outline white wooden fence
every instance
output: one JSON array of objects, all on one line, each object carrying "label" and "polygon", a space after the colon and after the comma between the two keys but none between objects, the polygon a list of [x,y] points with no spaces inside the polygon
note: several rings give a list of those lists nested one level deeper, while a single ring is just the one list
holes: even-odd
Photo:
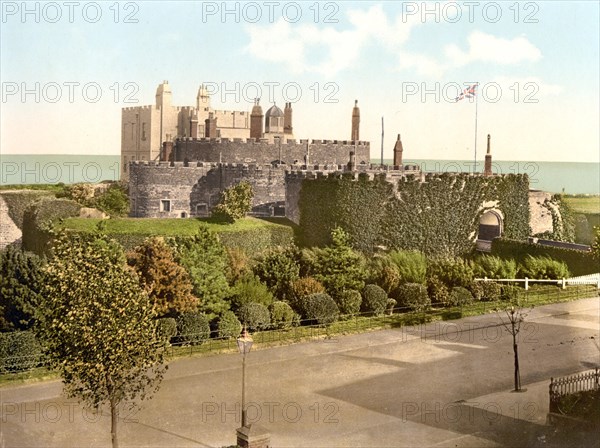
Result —
[{"label": "white wooden fence", "polygon": [[600,288],[600,273],[583,276],[574,277],[567,279],[564,278],[556,280],[542,279],[531,279],[526,277],[522,279],[488,279],[487,277],[474,279],[475,281],[494,282],[513,282],[524,283],[525,290],[529,290],[529,282],[540,283],[550,283],[560,285],[564,290],[567,285],[596,285],[599,290]]}]

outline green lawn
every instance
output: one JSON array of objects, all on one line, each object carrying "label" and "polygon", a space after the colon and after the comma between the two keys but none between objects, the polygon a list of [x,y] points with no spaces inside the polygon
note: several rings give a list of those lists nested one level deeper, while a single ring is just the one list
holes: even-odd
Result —
[{"label": "green lawn", "polygon": [[600,196],[583,196],[579,195],[575,196],[571,196],[565,195],[563,198],[568,205],[577,213],[600,213]]},{"label": "green lawn", "polygon": [[[290,225],[289,221],[284,219],[276,220],[272,219],[268,220],[248,217],[237,221],[233,224],[223,224],[210,219],[186,218],[159,219],[155,218],[119,218],[104,220],[106,234],[146,234],[169,235],[194,235],[200,226],[206,226],[214,232],[232,232],[256,229],[262,227],[271,226]],[[64,220],[63,227],[79,231],[93,231],[101,220],[99,219],[69,218]]]}]

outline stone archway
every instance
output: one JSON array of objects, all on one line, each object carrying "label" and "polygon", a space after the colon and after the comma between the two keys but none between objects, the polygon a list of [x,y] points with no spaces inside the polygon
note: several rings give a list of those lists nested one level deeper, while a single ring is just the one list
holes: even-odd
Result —
[{"label": "stone archway", "polygon": [[488,210],[482,214],[479,223],[478,235],[477,239],[485,241],[491,241],[495,238],[501,236],[503,229],[503,219],[499,212],[492,210]]}]

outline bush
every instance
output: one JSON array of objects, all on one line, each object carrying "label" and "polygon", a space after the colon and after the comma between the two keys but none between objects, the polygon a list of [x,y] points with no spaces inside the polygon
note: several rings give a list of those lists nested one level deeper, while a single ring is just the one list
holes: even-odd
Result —
[{"label": "bush", "polygon": [[273,293],[279,300],[291,298],[291,286],[294,281],[299,278],[298,252],[294,246],[288,248],[280,248],[274,249],[259,258],[257,263],[253,269],[254,273],[270,288]]},{"label": "bush", "polygon": [[450,304],[453,306],[463,306],[471,304],[473,301],[473,296],[469,290],[463,287],[453,287],[450,293]]},{"label": "bush", "polygon": [[519,276],[534,279],[558,279],[571,277],[567,265],[563,262],[546,257],[535,257],[528,255],[519,267]]},{"label": "bush", "polygon": [[413,311],[423,311],[429,307],[431,303],[430,299],[427,293],[427,289],[424,285],[417,283],[408,283],[401,285],[398,289],[398,298],[401,306],[410,308]]},{"label": "bush", "polygon": [[461,286],[465,288],[469,287],[473,280],[474,276],[473,270],[470,263],[460,258],[454,259],[436,259],[432,260],[428,267],[427,277],[437,276],[444,284],[450,288],[457,286]]},{"label": "bush", "polygon": [[161,318],[157,319],[157,333],[161,339],[165,341],[166,344],[170,344],[171,339],[177,335],[177,321],[173,318],[168,317],[166,318]]},{"label": "bush", "polygon": [[342,314],[347,315],[352,315],[357,314],[360,310],[362,302],[362,297],[359,291],[353,290],[344,290],[335,296],[334,298],[339,309]]},{"label": "bush", "polygon": [[388,255],[383,255],[379,254],[376,255],[368,261],[369,283],[378,285],[388,293],[394,290],[398,285],[400,281],[400,274],[398,266],[394,263]]},{"label": "bush", "polygon": [[389,298],[388,297],[386,310],[388,311],[390,315],[393,314],[394,308],[396,307],[397,303],[397,302],[395,299]]},{"label": "bush", "polygon": [[239,248],[234,248],[226,247],[227,259],[227,269],[226,273],[229,284],[233,284],[240,279],[251,272],[249,264],[249,258],[244,251]]},{"label": "bush", "polygon": [[235,314],[231,311],[225,311],[219,318],[217,322],[217,330],[219,338],[235,338],[239,336],[241,332],[242,328],[241,323]]},{"label": "bush", "polygon": [[232,223],[239,219],[243,218],[252,208],[253,190],[252,186],[248,182],[243,181],[222,191],[220,203],[213,209],[212,216],[222,221]]},{"label": "bush", "polygon": [[479,285],[480,291],[479,300],[484,300],[489,302],[493,302],[500,299],[502,296],[502,288],[499,283],[493,282],[474,282]]},{"label": "bush", "polygon": [[107,189],[93,200],[93,206],[113,217],[121,217],[129,215],[129,202],[127,186],[121,183],[115,182],[110,185]]},{"label": "bush", "polygon": [[269,309],[271,316],[271,321],[274,326],[279,329],[288,329],[292,327],[294,318],[294,312],[292,308],[285,302],[281,301],[275,301],[270,305]]},{"label": "bush", "polygon": [[391,251],[389,255],[390,258],[398,268],[401,283],[416,283],[425,284],[426,280],[427,264],[426,257],[421,252],[415,251]]},{"label": "bush", "polygon": [[246,326],[249,331],[259,331],[268,328],[270,324],[270,314],[268,309],[264,305],[257,303],[248,303],[243,305],[238,309],[237,314],[239,319],[244,326]]},{"label": "bush", "polygon": [[321,325],[325,325],[330,324],[338,320],[339,314],[339,309],[332,297],[327,294],[321,293],[316,294],[312,294],[305,297],[303,301],[304,317]]},{"label": "bush", "polygon": [[434,275],[428,279],[427,286],[428,294],[432,302],[436,304],[445,305],[449,304],[450,297],[450,293],[449,289],[438,277]]},{"label": "bush", "polygon": [[303,278],[299,278],[292,282],[291,289],[291,294],[289,300],[289,302],[294,309],[300,312],[302,311],[302,299],[310,294],[325,293],[325,288],[320,282],[312,277],[307,277]]},{"label": "bush", "polygon": [[511,279],[516,278],[517,272],[517,263],[512,259],[503,259],[499,257],[490,255],[482,255],[474,259],[472,264],[474,275],[481,278],[487,277],[488,278],[498,279],[502,278],[507,279]]},{"label": "bush", "polygon": [[234,308],[237,309],[248,303],[259,303],[267,307],[274,301],[273,295],[267,286],[261,282],[259,278],[251,274],[249,274],[238,280],[232,288],[231,302]]},{"label": "bush", "polygon": [[519,286],[509,285],[503,285],[501,288],[501,299],[515,303],[519,303],[522,298],[525,297],[525,290]]},{"label": "bush", "polygon": [[198,345],[210,337],[210,328],[208,318],[203,314],[199,312],[187,312],[178,316],[177,321],[177,342],[184,344]]},{"label": "bush", "polygon": [[40,363],[42,359],[42,349],[40,344],[32,331],[16,331],[12,332],[0,333],[0,373],[4,373],[13,372],[31,369],[37,367]]},{"label": "bush", "polygon": [[376,285],[370,284],[366,285],[363,291],[363,296],[362,307],[364,311],[371,313],[375,315],[380,315],[384,313],[386,309],[388,297],[386,292],[380,287]]}]

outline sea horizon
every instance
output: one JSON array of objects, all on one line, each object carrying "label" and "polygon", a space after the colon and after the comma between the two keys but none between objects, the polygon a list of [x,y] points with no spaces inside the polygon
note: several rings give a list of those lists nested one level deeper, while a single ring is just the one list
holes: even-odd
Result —
[{"label": "sea horizon", "polygon": [[[38,154],[1,154],[0,159],[0,185],[25,184],[40,184],[94,182],[119,180],[122,171],[119,155],[102,155]],[[496,174],[528,174],[530,179],[530,189],[547,191],[553,193],[600,195],[600,163],[595,162],[533,161],[493,160],[492,171]],[[418,165],[424,172],[483,172],[484,161],[477,161],[476,166],[473,160],[445,159],[404,159],[404,165]],[[394,160],[383,158],[384,164],[391,165]],[[372,157],[371,163],[379,164],[381,159]]]}]

